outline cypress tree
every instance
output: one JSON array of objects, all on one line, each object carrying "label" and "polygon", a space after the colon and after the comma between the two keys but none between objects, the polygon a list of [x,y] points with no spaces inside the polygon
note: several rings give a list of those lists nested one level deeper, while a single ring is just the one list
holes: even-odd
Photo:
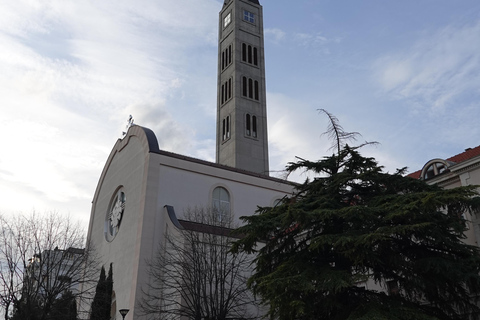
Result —
[{"label": "cypress tree", "polygon": [[[98,283],[97,284],[94,298],[92,303],[90,320],[109,320],[109,315],[110,307],[109,305],[107,310],[106,306],[107,284],[105,272],[105,268],[102,266]],[[108,310],[108,318],[106,316]]]},{"label": "cypress tree", "polygon": [[112,263],[110,263],[108,274],[106,281],[106,285],[105,306],[105,319],[110,319],[111,305],[112,301],[113,285],[113,276]]}]

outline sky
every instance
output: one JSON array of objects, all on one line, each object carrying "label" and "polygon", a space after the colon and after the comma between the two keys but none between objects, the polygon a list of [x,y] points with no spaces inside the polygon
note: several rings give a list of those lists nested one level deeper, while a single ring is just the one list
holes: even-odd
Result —
[{"label": "sky", "polygon": [[[0,214],[10,214],[57,211],[87,224],[95,188],[110,151],[125,129],[129,115],[133,115],[136,124],[153,129],[162,149],[210,161],[215,161],[215,146],[218,16],[224,0],[41,0],[0,0]],[[410,0],[396,1],[374,0],[260,0],[264,11],[268,128],[271,175],[280,175],[286,164],[298,157],[315,160],[331,154],[330,143],[323,134],[328,124],[326,117],[318,112],[321,107],[336,116],[346,131],[361,132],[363,140],[380,142],[377,146],[364,148],[362,154],[375,157],[390,173],[397,168],[408,167],[410,172],[420,169],[429,159],[450,157],[480,143],[480,0]],[[304,178],[299,175],[292,178],[299,181]]]}]

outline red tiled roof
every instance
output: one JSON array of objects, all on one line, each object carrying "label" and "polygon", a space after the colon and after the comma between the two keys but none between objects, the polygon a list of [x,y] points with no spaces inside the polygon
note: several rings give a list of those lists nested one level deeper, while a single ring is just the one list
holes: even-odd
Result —
[{"label": "red tiled roof", "polygon": [[[445,160],[450,161],[456,163],[460,163],[480,155],[480,145],[474,148],[470,148],[463,152],[447,159]],[[407,175],[409,177],[416,178],[414,179],[419,179],[421,174],[422,169],[414,172]]]}]

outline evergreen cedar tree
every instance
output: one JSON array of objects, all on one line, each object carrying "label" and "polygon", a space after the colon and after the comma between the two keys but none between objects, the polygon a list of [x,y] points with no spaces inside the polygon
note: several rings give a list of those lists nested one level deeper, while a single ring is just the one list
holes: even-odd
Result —
[{"label": "evergreen cedar tree", "polygon": [[[448,190],[405,176],[405,168],[393,174],[384,173],[374,158],[363,157],[358,150],[343,143],[343,139],[349,137],[338,124],[337,119],[325,111],[331,121],[329,131],[335,139],[337,152],[316,162],[303,159],[286,167],[289,172],[302,169],[315,174],[315,178],[297,186],[295,192],[276,206],[259,208],[254,216],[241,217],[246,224],[236,231],[245,237],[235,243],[232,250],[257,254],[255,271],[247,283],[269,308],[267,316],[273,319],[369,319],[430,319],[479,319],[479,310],[476,304],[480,293],[480,261],[479,248],[462,243],[466,226],[461,214],[467,211],[476,214],[479,208],[478,195],[474,186],[462,187]],[[399,289],[389,293],[372,289],[362,284],[369,281],[386,287],[387,281]]]},{"label": "evergreen cedar tree", "polygon": [[94,298],[92,303],[91,310],[91,315],[90,320],[110,320],[110,315],[112,298],[113,286],[113,277],[112,264],[110,264],[109,272],[107,278],[105,272],[105,268],[102,266],[98,283],[97,284]]}]

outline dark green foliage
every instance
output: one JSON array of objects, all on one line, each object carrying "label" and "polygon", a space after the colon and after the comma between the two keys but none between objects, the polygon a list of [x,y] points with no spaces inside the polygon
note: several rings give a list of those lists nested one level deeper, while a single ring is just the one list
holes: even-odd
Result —
[{"label": "dark green foliage", "polygon": [[14,310],[11,320],[77,320],[77,313],[75,297],[69,290],[59,298],[54,300],[48,311],[39,303],[31,300],[27,301],[25,298],[21,300]]},{"label": "dark green foliage", "polygon": [[[465,315],[480,311],[474,303],[480,291],[480,258],[478,248],[462,243],[466,226],[461,214],[466,211],[478,212],[477,192],[473,186],[447,190],[404,176],[404,169],[393,174],[385,173],[374,159],[361,156],[357,149],[338,143],[338,153],[317,162],[304,160],[290,164],[287,170],[305,169],[317,177],[297,187],[295,194],[273,208],[259,208],[256,215],[241,218],[247,223],[237,231],[246,236],[234,245],[233,251],[258,252],[255,273],[249,280],[249,285],[269,307],[269,317],[281,319],[402,319],[468,319]],[[385,288],[389,280],[400,288],[394,295],[371,287],[373,283]]]},{"label": "dark green foliage", "polygon": [[77,320],[77,313],[75,297],[70,291],[65,293],[58,299],[55,302],[48,318],[50,320]]},{"label": "dark green foliage", "polygon": [[22,297],[22,298],[15,306],[12,317],[9,319],[14,320],[40,320],[41,311],[40,313],[41,309],[37,302],[29,300],[29,301],[24,297]]},{"label": "dark green foliage", "polygon": [[110,314],[112,297],[113,281],[112,264],[110,264],[108,279],[105,274],[105,268],[102,266],[99,280],[96,289],[95,295],[92,303],[91,310],[91,315],[90,320],[110,320]]}]

